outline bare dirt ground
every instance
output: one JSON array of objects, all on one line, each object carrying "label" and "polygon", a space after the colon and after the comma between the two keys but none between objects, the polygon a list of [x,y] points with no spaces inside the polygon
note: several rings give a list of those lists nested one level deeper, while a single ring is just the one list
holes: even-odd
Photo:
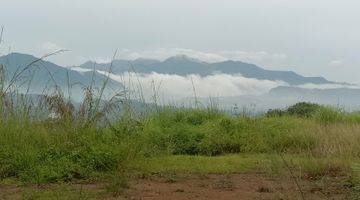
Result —
[{"label": "bare dirt ground", "polygon": [[[129,188],[124,191],[122,195],[118,196],[113,196],[105,191],[106,185],[98,183],[82,185],[81,187],[101,195],[89,199],[106,199],[113,200],[118,199],[123,200],[127,199],[136,200],[234,200],[260,199],[258,200],[301,199],[352,199],[349,195],[351,190],[346,186],[346,182],[343,177],[329,176],[319,178],[315,180],[311,177],[302,176],[301,180],[296,180],[300,187],[298,187],[294,179],[287,175],[270,177],[269,175],[257,173],[244,173],[240,174],[232,174],[224,175],[218,174],[196,175],[179,175],[175,174],[159,175],[154,175],[150,177],[135,180],[131,182]],[[0,200],[5,199],[24,199],[21,194],[22,189],[16,186],[0,186]],[[36,189],[42,190],[45,189],[49,190],[50,186],[43,186]],[[80,185],[74,185],[77,189]]]},{"label": "bare dirt ground", "polygon": [[173,176],[157,178],[137,180],[125,193],[124,199],[145,200],[167,200],[171,199],[178,200],[187,200],[191,199],[202,200],[212,199],[217,200],[262,199],[349,199],[350,190],[344,184],[344,179],[337,177],[323,177],[317,180],[311,180],[305,177],[301,180],[297,180],[302,192],[301,192],[293,179],[289,177],[284,176],[280,178],[274,178],[267,175],[255,173],[246,173],[242,174],[220,175],[203,175]]}]

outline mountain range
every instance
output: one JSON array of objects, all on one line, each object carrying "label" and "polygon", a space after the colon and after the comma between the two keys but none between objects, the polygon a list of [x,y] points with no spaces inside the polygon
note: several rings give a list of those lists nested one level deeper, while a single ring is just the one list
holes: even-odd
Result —
[{"label": "mountain range", "polygon": [[167,74],[184,76],[192,74],[196,74],[202,76],[206,76],[218,73],[225,74],[240,74],[244,77],[249,78],[253,78],[261,80],[281,81],[290,84],[288,85],[317,84],[334,84],[335,82],[326,79],[322,77],[305,77],[291,71],[283,71],[267,70],[253,64],[246,63],[239,61],[227,61],[215,63],[208,63],[183,55],[180,55],[171,57],[163,61],[161,61],[150,59],[137,59],[132,61],[126,60],[115,60],[110,63],[98,63],[89,61],[79,66],[80,68],[93,69],[107,71],[110,69],[112,73],[120,74],[129,71],[146,74],[147,73],[155,72],[161,74]]},{"label": "mountain range", "polygon": [[[215,63],[208,63],[185,56],[175,56],[162,61],[150,59],[122,60],[115,60],[110,63],[98,63],[89,61],[79,66],[69,67],[60,66],[48,61],[40,60],[32,55],[17,53],[13,53],[0,57],[0,67],[4,70],[5,84],[9,84],[15,77],[14,85],[24,92],[28,87],[31,88],[28,92],[34,94],[42,94],[45,89],[57,86],[66,92],[71,85],[71,94],[74,99],[80,99],[83,94],[84,87],[91,85],[95,88],[101,88],[104,82],[108,80],[106,92],[108,94],[124,89],[124,84],[108,77],[104,71],[110,71],[114,74],[121,74],[125,72],[135,72],[143,74],[152,74],[150,73],[177,75],[183,77],[194,74],[204,77],[211,75],[218,74],[241,75],[242,77],[260,80],[266,80],[282,82],[282,86],[274,87],[267,93],[260,95],[240,95],[235,94],[231,97],[221,96],[217,98],[220,103],[243,106],[254,104],[260,109],[267,109],[277,107],[282,107],[300,101],[309,101],[318,103],[335,105],[339,103],[353,108],[358,106],[360,99],[360,89],[354,88],[348,88],[350,84],[331,81],[321,77],[306,77],[291,71],[277,71],[264,69],[253,64],[246,63],[239,61],[227,61]],[[334,89],[307,89],[302,86],[307,84],[322,85],[328,85],[335,84],[340,88]],[[21,76],[17,76],[20,72]]]},{"label": "mountain range", "polygon": [[[12,53],[5,56],[0,57],[0,65],[4,71],[5,85],[11,85],[22,91],[29,89],[28,93],[40,94],[48,90],[52,91],[56,87],[60,88],[63,92],[67,92],[70,87],[72,90],[72,96],[76,97],[81,96],[83,92],[83,88],[91,85],[95,88],[101,88],[103,83],[107,78],[106,76],[95,71],[87,72],[78,72],[65,67],[60,66],[50,62],[42,60],[31,55],[16,53]],[[111,88],[117,88],[122,87],[121,83],[111,80],[108,81],[108,86],[107,91]]]}]

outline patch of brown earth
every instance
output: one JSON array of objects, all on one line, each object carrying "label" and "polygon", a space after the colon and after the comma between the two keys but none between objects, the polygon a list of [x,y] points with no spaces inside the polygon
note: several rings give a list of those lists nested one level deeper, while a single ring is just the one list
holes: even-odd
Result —
[{"label": "patch of brown earth", "polygon": [[[113,197],[106,188],[107,183],[78,184],[74,184],[73,187],[75,192],[83,188],[99,195],[89,199],[134,200],[231,200],[249,200],[257,199],[261,200],[300,199],[312,199],[316,200],[321,199],[350,199],[350,188],[346,186],[345,178],[342,176],[326,176],[313,180],[305,177],[296,180],[300,187],[301,193],[294,179],[286,175],[271,176],[259,173],[243,173],[241,174],[209,174],[205,175],[195,174],[188,175],[170,174],[160,174],[154,175],[148,178],[134,180],[130,183],[130,187],[120,196]],[[22,199],[21,192],[23,188],[9,185],[0,185],[0,200],[7,199]],[[51,188],[57,186],[52,184],[43,186],[32,186],[33,189],[46,190],[52,190]]]},{"label": "patch of brown earth", "polygon": [[351,190],[343,186],[341,178],[333,177],[328,177],[315,181],[310,181],[305,179],[297,180],[301,188],[302,194],[292,178],[284,176],[280,178],[270,177],[264,174],[252,173],[245,174],[215,175],[190,175],[174,177],[158,177],[138,180],[132,183],[130,189],[127,190],[123,197],[119,197],[119,199],[148,200],[207,200],[212,199],[216,200],[263,199],[336,199],[346,199]]},{"label": "patch of brown earth", "polygon": [[21,198],[20,193],[21,193],[21,189],[20,188],[16,186],[6,185],[0,185],[0,200],[11,199],[19,199]]}]

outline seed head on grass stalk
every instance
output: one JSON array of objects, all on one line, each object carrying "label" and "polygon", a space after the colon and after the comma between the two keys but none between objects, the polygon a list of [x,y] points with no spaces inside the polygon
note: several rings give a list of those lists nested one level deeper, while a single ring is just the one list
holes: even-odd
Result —
[{"label": "seed head on grass stalk", "polygon": [[[1,65],[0,77],[1,87],[0,98],[2,117],[3,119],[10,116],[14,116],[15,114],[19,114],[19,116],[25,117],[30,114],[31,106],[28,99],[27,100],[27,95],[29,92],[31,84],[35,71],[32,73],[29,80],[22,81],[24,73],[34,67],[38,67],[35,64],[39,63],[42,59],[67,51],[65,50],[57,50],[57,51],[47,54],[31,62],[24,67],[19,66],[15,71],[15,72],[8,82],[6,79],[5,66]],[[17,88],[21,87],[27,83],[27,88],[25,94],[20,94]],[[16,109],[14,108],[16,100],[16,106],[21,106],[21,109]],[[0,35],[2,41],[2,31]],[[21,81],[20,85],[16,85]],[[18,113],[20,110],[21,113]]]},{"label": "seed head on grass stalk", "polygon": [[10,80],[8,86],[5,88],[4,93],[8,92],[11,87],[15,84],[25,71],[29,70],[32,67],[37,63],[48,57],[62,53],[68,51],[63,49],[62,49],[45,55],[33,61],[27,65],[22,69],[20,71],[20,67],[19,66]]},{"label": "seed head on grass stalk", "polygon": [[117,54],[117,50],[113,54],[112,60],[109,67],[107,76],[103,82],[99,91],[99,96],[96,98],[94,98],[94,91],[93,84],[94,86],[95,69],[93,72],[91,83],[88,87],[85,87],[84,92],[85,93],[84,98],[79,110],[79,116],[83,121],[83,125],[86,127],[90,126],[94,124],[108,113],[113,110],[115,106],[119,103],[120,97],[124,97],[124,91],[120,92],[115,92],[115,94],[101,106],[101,104],[105,94],[105,90],[108,86],[110,80],[110,76],[112,69],[113,63]]}]

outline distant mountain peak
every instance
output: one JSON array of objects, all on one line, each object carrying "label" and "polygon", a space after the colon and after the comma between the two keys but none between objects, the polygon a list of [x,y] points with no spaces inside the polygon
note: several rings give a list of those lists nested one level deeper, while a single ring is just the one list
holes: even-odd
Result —
[{"label": "distant mountain peak", "polygon": [[[64,91],[68,91],[69,82],[72,90],[76,92],[75,96],[80,97],[83,90],[83,86],[87,86],[91,85],[95,88],[101,88],[103,83],[108,78],[104,75],[97,72],[80,72],[69,68],[58,65],[48,61],[41,61],[40,66],[33,62],[41,59],[28,54],[16,53],[12,53],[5,56],[0,56],[0,65],[4,66],[5,77],[10,78],[15,76],[19,77],[15,81],[16,89],[18,89],[20,93],[26,91],[22,85],[25,82],[30,84],[25,86],[33,93],[41,93],[50,91],[51,92],[53,88],[58,87]],[[121,88],[123,85],[120,83],[112,80],[108,83],[113,87]],[[105,89],[109,92],[110,92],[110,89]]]},{"label": "distant mountain peak", "polygon": [[[196,74],[202,76],[207,76],[216,73],[229,74],[231,75],[236,74],[240,74],[244,77],[249,78],[253,78],[261,80],[281,81],[292,85],[315,84],[341,84],[336,82],[330,81],[322,77],[305,77],[291,71],[283,71],[267,70],[253,64],[230,60],[216,63],[207,63],[185,55],[177,55],[167,59],[164,61],[160,61],[152,59],[139,58],[132,61],[126,60],[115,60],[111,63],[96,63],[92,61],[89,61],[79,66],[88,69],[94,69],[104,71],[108,71],[111,65],[111,71],[114,73],[120,74],[125,72],[134,71],[141,73],[150,73],[155,72],[161,74],[174,74],[182,76],[186,76],[192,74]],[[14,66],[25,65],[30,63],[37,59],[36,57],[30,55],[18,53],[12,53],[6,56],[0,57],[0,64],[2,63],[6,66]],[[58,68],[59,66],[46,61],[43,63],[54,68]]]},{"label": "distant mountain peak", "polygon": [[190,57],[184,54],[178,54],[180,55],[176,55],[168,58],[163,62],[192,62],[203,63],[205,62],[198,59]]},{"label": "distant mountain peak", "polygon": [[16,58],[16,59],[18,58],[30,60],[31,58],[31,60],[35,60],[38,59],[38,58],[32,55],[20,53],[15,52],[11,52],[13,53],[10,53],[6,55],[2,56],[2,58]]},{"label": "distant mountain peak", "polygon": [[137,62],[148,61],[159,61],[160,63],[160,61],[156,59],[146,58],[140,57],[135,59],[132,61],[136,62],[139,61]]},{"label": "distant mountain peak", "polygon": [[144,65],[153,64],[160,63],[161,61],[155,59],[143,58],[138,58],[132,61],[131,62],[135,64],[140,64]]}]

